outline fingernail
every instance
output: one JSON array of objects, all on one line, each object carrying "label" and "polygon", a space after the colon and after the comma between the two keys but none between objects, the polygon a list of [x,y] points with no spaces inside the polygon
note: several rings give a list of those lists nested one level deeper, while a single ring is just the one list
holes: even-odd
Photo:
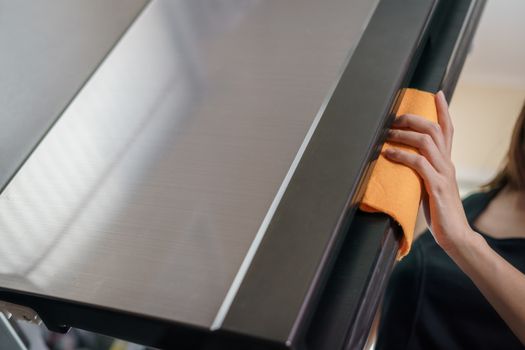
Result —
[{"label": "fingernail", "polygon": [[391,156],[395,154],[395,150],[390,148],[388,148],[383,151],[383,152],[385,156]]}]

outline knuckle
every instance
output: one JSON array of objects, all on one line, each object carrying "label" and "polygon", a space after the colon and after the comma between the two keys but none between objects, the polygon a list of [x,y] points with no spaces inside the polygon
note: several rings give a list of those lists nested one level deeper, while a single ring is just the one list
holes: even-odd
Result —
[{"label": "knuckle", "polygon": [[441,126],[440,125],[436,123],[432,123],[431,126],[432,124],[431,129],[431,131],[436,134],[441,134],[442,132]]},{"label": "knuckle", "polygon": [[422,136],[422,138],[421,143],[423,147],[428,148],[430,147],[432,143],[432,137],[426,134]]},{"label": "knuckle", "polygon": [[414,166],[420,169],[423,169],[426,165],[426,160],[423,156],[419,155],[415,158],[414,162]]}]

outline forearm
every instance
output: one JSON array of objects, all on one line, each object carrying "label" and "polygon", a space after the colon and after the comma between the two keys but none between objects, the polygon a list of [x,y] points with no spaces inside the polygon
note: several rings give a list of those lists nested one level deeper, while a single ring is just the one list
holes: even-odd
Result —
[{"label": "forearm", "polygon": [[471,230],[464,235],[465,238],[452,249],[446,252],[471,279],[485,297],[524,345],[525,343],[525,275],[515,268],[492,249],[481,235]]}]

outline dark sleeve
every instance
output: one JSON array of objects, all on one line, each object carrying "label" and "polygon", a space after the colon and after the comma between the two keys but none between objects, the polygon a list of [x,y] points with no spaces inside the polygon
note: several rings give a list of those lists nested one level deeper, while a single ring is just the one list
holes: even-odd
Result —
[{"label": "dark sleeve", "polygon": [[383,301],[376,345],[376,350],[395,349],[407,349],[413,330],[418,311],[420,296],[420,291],[423,277],[422,256],[422,242],[427,234],[423,234],[413,245],[411,253],[396,265],[389,281]]}]

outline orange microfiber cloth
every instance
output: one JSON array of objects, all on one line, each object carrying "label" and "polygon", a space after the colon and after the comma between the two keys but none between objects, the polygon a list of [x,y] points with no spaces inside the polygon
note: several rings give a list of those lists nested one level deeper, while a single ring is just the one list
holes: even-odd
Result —
[{"label": "orange microfiber cloth", "polygon": [[[392,162],[380,154],[376,162],[360,205],[360,209],[367,212],[382,212],[391,216],[402,228],[403,234],[398,255],[398,260],[408,254],[412,242],[415,224],[421,197],[423,183],[418,174],[407,166]],[[437,113],[435,103],[434,94],[414,89],[405,89],[403,93],[399,107],[396,113],[396,117],[405,114],[412,114],[419,115],[437,123]],[[394,147],[417,152],[413,147],[385,142],[383,149]]]}]

